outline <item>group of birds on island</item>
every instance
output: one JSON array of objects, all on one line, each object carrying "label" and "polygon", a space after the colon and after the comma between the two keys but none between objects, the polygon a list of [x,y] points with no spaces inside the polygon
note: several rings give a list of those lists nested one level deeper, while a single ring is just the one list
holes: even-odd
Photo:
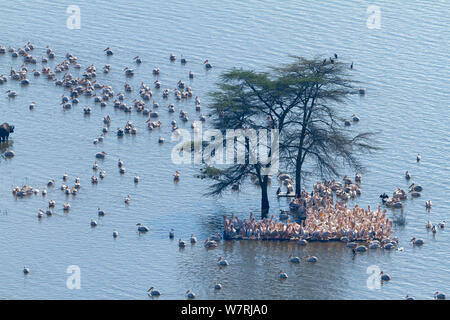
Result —
[{"label": "group of birds on island", "polygon": [[[398,247],[398,237],[392,237],[392,222],[387,218],[386,209],[382,210],[379,205],[377,211],[357,207],[350,208],[344,203],[361,195],[360,185],[362,177],[357,173],[354,182],[345,175],[342,183],[335,181],[316,182],[311,193],[303,191],[300,197],[295,197],[290,204],[290,212],[281,211],[279,221],[273,217],[256,220],[251,212],[250,218],[242,220],[233,215],[229,218],[224,216],[224,235],[216,234],[206,239],[203,244],[206,249],[214,249],[223,238],[229,240],[286,240],[297,241],[299,246],[305,246],[311,241],[343,241],[353,254],[379,248],[404,250]],[[158,119],[160,105],[154,98],[153,89],[143,82],[138,89],[139,99],[134,99],[132,106],[125,103],[125,95],[121,92],[116,94],[111,86],[101,84],[96,80],[97,70],[94,65],[87,66],[80,77],[75,77],[69,73],[70,66],[76,70],[82,69],[75,56],[67,52],[64,60],[52,69],[45,64],[57,57],[55,53],[48,45],[41,59],[42,67],[41,71],[34,68],[31,72],[34,77],[44,76],[57,85],[70,91],[68,95],[63,94],[60,102],[64,110],[68,110],[79,104],[81,95],[89,97],[102,108],[107,107],[110,100],[114,99],[112,104],[115,109],[130,113],[134,110],[148,118],[145,122],[149,131],[157,130],[162,124]],[[29,41],[23,48],[15,49],[11,47],[7,49],[0,45],[0,54],[10,53],[13,58],[23,57],[24,64],[16,71],[12,66],[8,77],[24,86],[30,85],[27,65],[37,65],[38,59],[31,54],[35,48]],[[167,99],[171,93],[177,101],[194,97],[192,88],[180,79],[174,89],[164,88],[158,77],[162,71],[156,66],[151,72],[157,79],[153,82],[154,89],[161,92],[162,99]],[[48,189],[54,187],[56,183],[54,179],[50,179],[43,190],[26,185],[12,188],[14,196],[20,198],[41,193],[43,197],[47,197]],[[391,197],[385,194],[380,196],[384,205],[389,208],[402,208],[402,201],[408,198],[406,192],[398,188]],[[80,177],[75,177],[73,186],[67,185],[68,175],[64,173],[60,190],[66,195],[76,196],[81,187]],[[103,126],[101,132],[93,141],[95,145],[102,143],[110,129],[112,120],[109,114],[102,118]],[[92,166],[91,184],[97,184],[106,177],[106,171],[95,161]],[[286,196],[292,196],[294,181],[288,174],[279,174],[278,179],[281,186],[286,188]],[[127,134],[136,135],[138,131],[132,121],[127,121],[123,127],[118,127],[115,132],[118,138]],[[320,260],[312,254],[301,258],[292,254],[288,258],[289,263],[296,264],[302,262],[315,263]],[[38,219],[52,215],[57,202],[51,198],[46,209],[38,209]],[[193,245],[199,241],[192,233],[188,241],[178,238],[178,246],[181,250],[186,247],[188,242]],[[409,192],[413,198],[419,197],[423,187],[412,183]],[[438,227],[444,229],[445,220],[434,226],[429,220],[425,227],[436,234]],[[136,223],[137,231],[145,234],[150,231],[150,227],[141,223]],[[126,78],[134,77],[135,72],[134,68],[126,67],[122,70]],[[117,164],[120,175],[126,173],[125,162],[119,159]],[[147,292],[150,297],[157,297],[161,295],[161,291],[151,287]],[[222,268],[231,265],[225,258],[219,257],[217,261],[218,266]],[[186,111],[180,110],[179,116],[181,122],[189,122],[189,117]],[[290,219],[292,212],[306,217],[299,223]],[[99,150],[94,157],[99,161],[105,160],[107,153]],[[391,281],[391,276],[381,270],[380,277],[381,281]],[[413,245],[424,245],[424,239],[413,237],[411,241]],[[200,99],[197,95],[195,101],[195,112],[201,112]],[[15,98],[19,93],[10,89],[6,91],[8,98]],[[133,92],[133,87],[126,82],[122,89],[127,93]],[[102,69],[105,75],[113,70],[110,64],[105,64]],[[178,131],[177,122],[174,118],[170,123],[172,132]],[[84,106],[83,112],[87,117],[92,113],[92,107]],[[194,299],[197,295],[189,289],[186,293],[187,299]],[[62,207],[65,213],[71,210],[70,202],[65,202]],[[5,76],[0,74],[0,85],[6,84],[9,79]],[[131,60],[138,65],[144,62],[139,55]],[[177,170],[173,176],[174,182],[179,182],[181,173]],[[93,228],[98,227],[98,221],[92,217],[89,224]],[[280,269],[279,278],[284,281],[289,275]],[[212,64],[206,59],[203,64],[206,70],[212,69]],[[175,113],[175,104],[168,104],[168,113]],[[8,158],[14,157],[14,151],[6,150],[4,156]],[[107,56],[114,56],[113,50],[108,47],[104,51]],[[433,296],[437,299],[445,299],[445,294],[438,292]],[[133,178],[135,185],[142,180],[137,172]],[[97,210],[98,218],[106,215],[100,206]],[[132,202],[129,194],[123,199],[126,206]],[[171,53],[168,59],[172,62],[177,60],[176,54]],[[175,232],[172,228],[169,232],[169,239],[175,239]],[[119,231],[114,228],[112,235],[114,239],[119,237]],[[354,123],[361,120],[354,113],[351,118]],[[30,274],[30,268],[24,265],[23,274]],[[215,282],[214,290],[222,290],[222,285]],[[202,122],[206,121],[206,116],[201,113],[198,119]],[[29,106],[29,110],[34,110],[37,104],[33,101]],[[412,177],[407,170],[404,177],[409,181]],[[160,135],[157,142],[163,144],[166,140]],[[189,70],[188,78],[192,80],[195,74]],[[185,57],[181,56],[181,65],[188,62]],[[431,209],[431,201],[426,201],[426,208]],[[197,127],[196,122],[192,122],[191,127],[195,131]],[[339,58],[335,54],[334,59],[330,57],[330,64]],[[358,89],[361,95],[365,95],[365,89]],[[351,126],[350,120],[345,120],[344,125]],[[281,187],[277,190],[277,195],[282,196]],[[58,79],[57,75],[64,72],[62,78]],[[417,162],[421,162],[421,157],[418,153]],[[152,99],[151,107],[147,107]],[[406,299],[414,299],[408,295]]]}]

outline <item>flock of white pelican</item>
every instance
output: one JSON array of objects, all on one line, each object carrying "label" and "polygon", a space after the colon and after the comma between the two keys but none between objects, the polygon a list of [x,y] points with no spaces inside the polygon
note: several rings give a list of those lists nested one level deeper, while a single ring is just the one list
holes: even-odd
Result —
[{"label": "flock of white pelican", "polygon": [[260,220],[256,220],[251,213],[249,219],[241,220],[233,215],[230,219],[224,216],[225,232],[225,238],[229,239],[250,240],[284,240],[299,241],[299,244],[305,245],[309,241],[339,241],[346,242],[359,241],[363,242],[374,241],[379,241],[383,243],[390,243],[396,241],[390,239],[392,232],[392,222],[386,217],[386,210],[382,211],[380,205],[377,211],[370,210],[370,205],[367,210],[356,206],[353,208],[349,208],[344,204],[337,201],[334,205],[332,196],[327,196],[320,197],[316,192],[312,198],[318,200],[306,208],[306,219],[298,223],[294,221],[291,222],[289,217],[285,223],[274,218],[274,216]]},{"label": "flock of white pelican", "polygon": [[[312,241],[344,241],[354,252],[363,252],[369,249],[383,248],[388,250],[397,247],[398,239],[392,237],[392,222],[386,217],[386,211],[379,206],[377,210],[365,209],[356,206],[350,209],[344,202],[361,195],[360,185],[362,175],[356,174],[354,182],[345,175],[342,183],[333,180],[315,183],[312,193],[302,192],[301,197],[291,200],[290,208],[306,218],[299,223],[290,220],[288,212],[281,212],[279,221],[273,216],[257,221],[251,212],[250,218],[242,220],[233,215],[229,218],[224,216],[224,238],[230,240],[292,240],[303,246]],[[64,60],[52,69],[46,65],[50,59],[55,59],[55,53],[48,45],[45,50],[46,56],[41,57],[42,68],[40,72],[36,68],[31,72],[35,78],[44,75],[56,85],[69,90],[69,96],[62,94],[61,101],[62,109],[67,110],[80,103],[79,97],[83,95],[91,98],[103,108],[107,106],[109,100],[114,98],[113,107],[128,113],[134,110],[149,118],[145,122],[150,131],[161,127],[161,122],[156,120],[159,116],[159,103],[153,100],[150,108],[147,104],[154,96],[152,89],[143,82],[139,89],[140,99],[134,99],[132,106],[125,103],[125,95],[121,92],[116,94],[111,86],[101,84],[96,80],[97,72],[95,65],[87,66],[81,77],[74,77],[69,72],[69,68],[82,69],[76,57],[67,52]],[[13,58],[23,57],[24,64],[17,70],[11,67],[9,77],[24,86],[29,85],[27,64],[36,65],[38,60],[31,53],[35,48],[29,41],[24,47],[17,50],[0,46],[0,55],[9,52]],[[157,78],[153,83],[155,90],[161,90],[163,99],[168,98],[172,92],[176,100],[193,98],[193,89],[180,79],[174,89],[162,88],[162,84]],[[408,198],[405,191],[397,188],[392,197],[382,197],[387,207],[400,208],[402,200]],[[40,189],[25,185],[13,188],[13,194],[19,198],[40,193]],[[128,121],[123,128],[119,127],[115,133],[121,138],[125,134],[137,135],[137,129],[132,122]],[[279,183],[287,188],[286,195],[292,195],[294,182],[287,174],[279,174]],[[72,188],[63,183],[60,189],[67,195],[76,195],[82,185],[78,176]],[[103,118],[104,126],[100,135],[94,139],[94,144],[101,143],[109,131],[111,119],[109,115]],[[106,177],[106,171],[101,169],[95,161],[92,167],[94,172],[99,172],[99,176],[93,175],[90,181],[95,184]],[[215,249],[222,236],[218,234],[205,239],[204,248]],[[298,263],[302,260],[312,263],[318,262],[318,257],[309,255],[302,258],[291,255],[288,260],[292,263]],[[52,210],[57,203],[51,199],[46,210],[39,209],[38,218],[52,215]],[[411,197],[419,197],[423,187],[412,184],[410,188]],[[139,233],[150,232],[150,227],[137,222],[136,226]],[[135,69],[127,67],[122,70],[126,78],[134,77]],[[162,293],[151,286],[147,294],[152,297],[159,297]],[[186,111],[180,110],[179,116],[181,121],[186,122],[190,119]],[[227,267],[230,263],[221,256],[216,263],[221,267]],[[123,161],[118,159],[119,174],[126,174]],[[95,154],[96,159],[102,160],[106,158],[107,153],[102,151]],[[6,91],[8,98],[14,98],[19,94],[11,89]],[[413,245],[421,245],[425,242],[419,238],[411,238]],[[200,112],[200,98],[195,96],[195,111]],[[105,74],[111,73],[111,64],[106,64],[102,69]],[[380,275],[382,281],[388,281],[392,278],[382,271]],[[138,65],[144,61],[139,55],[131,59]],[[186,247],[187,243],[180,238],[177,243],[180,249]],[[83,109],[84,115],[89,115],[93,109],[86,105]],[[124,92],[133,92],[132,86],[125,82]],[[197,296],[189,289],[186,293],[187,298],[192,299]],[[435,299],[445,299],[444,293],[435,292]],[[0,85],[7,83],[8,78],[0,74]],[[172,132],[178,129],[176,120],[171,120]],[[97,227],[98,223],[95,219],[90,219],[90,227]],[[113,56],[113,51],[108,47],[104,51],[107,56]],[[175,105],[169,104],[168,113],[175,113]],[[212,69],[212,64],[206,59],[204,65],[206,69]],[[287,279],[288,275],[281,270],[279,274],[280,279]],[[152,73],[156,77],[161,73],[160,69],[155,67]],[[180,178],[180,172],[176,171],[173,178],[177,183]],[[67,201],[63,206],[64,211],[70,211],[70,205]],[[190,238],[190,244],[198,243],[193,233]],[[168,59],[173,62],[178,58],[172,52]],[[141,177],[136,172],[133,183],[138,183]],[[55,182],[52,178],[47,184],[48,188],[55,186]],[[126,195],[124,202],[130,205],[131,195]],[[427,228],[435,232],[436,227],[427,222]],[[104,216],[105,212],[98,207],[98,217]],[[23,273],[30,274],[30,267],[24,266]],[[215,283],[214,290],[222,289],[221,283]],[[112,234],[115,239],[119,236],[119,232],[115,229]],[[353,122],[359,122],[359,116],[352,115]],[[174,229],[169,232],[169,238],[174,239]],[[201,113],[199,120],[204,122],[207,118]],[[412,179],[408,171],[404,174],[407,180]],[[426,201],[426,208],[431,209],[431,201]],[[29,105],[30,110],[35,109],[35,101]],[[187,59],[182,56],[181,63],[186,65]],[[189,71],[189,79],[194,79],[194,73]],[[63,174],[63,182],[67,181],[69,175]],[[157,142],[162,143],[166,140],[160,136]],[[196,130],[196,123],[192,122],[191,128]],[[47,196],[47,189],[43,189],[42,195]],[[444,228],[445,220],[437,226]],[[421,157],[418,153],[416,161],[421,162]],[[9,151],[9,157],[15,156],[13,151]],[[232,190],[239,190],[239,185],[235,185]],[[58,79],[57,75],[64,72],[62,78]],[[281,196],[281,187],[276,193]],[[352,125],[347,119],[345,125]]]}]

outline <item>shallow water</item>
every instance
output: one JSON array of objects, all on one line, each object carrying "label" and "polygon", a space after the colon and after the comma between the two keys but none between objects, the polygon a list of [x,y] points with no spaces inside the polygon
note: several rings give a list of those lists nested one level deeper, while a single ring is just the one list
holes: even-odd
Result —
[{"label": "shallow water", "polygon": [[[377,207],[379,194],[408,186],[402,175],[407,169],[424,188],[421,198],[407,201],[403,212],[407,225],[394,227],[404,252],[369,251],[353,259],[350,251],[339,243],[313,243],[303,248],[293,243],[257,242],[225,242],[209,252],[200,243],[178,250],[177,238],[188,239],[192,232],[200,239],[222,230],[222,214],[234,213],[242,217],[259,209],[259,189],[247,184],[243,192],[227,194],[217,199],[203,197],[208,183],[193,177],[199,166],[177,166],[170,161],[171,143],[157,144],[159,135],[170,138],[169,123],[172,116],[166,113],[167,104],[158,93],[155,98],[160,104],[161,131],[147,132],[142,115],[114,111],[111,101],[104,110],[83,96],[79,105],[65,112],[59,104],[62,89],[42,78],[30,76],[31,86],[22,87],[14,80],[0,86],[0,121],[14,124],[17,130],[11,137],[16,157],[10,160],[0,159],[0,299],[148,299],[146,291],[152,285],[162,291],[161,299],[182,299],[187,289],[193,289],[200,299],[401,299],[407,294],[424,299],[432,298],[434,291],[450,292],[450,234],[444,228],[434,236],[424,228],[428,219],[435,223],[447,219],[450,208],[448,180],[450,176],[449,99],[449,2],[411,1],[405,2],[377,1],[382,13],[381,29],[368,29],[366,9],[372,3],[365,1],[282,2],[276,1],[212,1],[173,1],[169,4],[134,1],[91,1],[81,5],[81,30],[66,29],[66,8],[72,1],[2,1],[0,44],[17,48],[30,40],[37,47],[32,55],[40,57],[49,43],[58,56],[50,66],[61,61],[67,51],[74,54],[83,67],[93,63],[98,67],[98,82],[112,85],[116,93],[123,90],[124,77],[121,69],[128,66],[136,69],[135,77],[127,80],[136,90],[142,80],[149,85],[154,81],[151,69],[160,66],[162,87],[174,88],[179,79],[185,80],[201,98],[203,109],[207,103],[206,93],[213,89],[220,72],[237,65],[258,70],[289,61],[288,54],[308,56],[323,54],[326,58],[337,52],[341,59],[355,63],[354,75],[368,91],[365,97],[356,97],[347,104],[344,115],[358,114],[362,120],[353,128],[382,131],[376,139],[383,150],[363,158],[368,171],[363,176],[361,205]],[[11,193],[12,186],[27,184],[43,188],[48,179],[56,178],[58,187],[66,171],[71,185],[76,175],[81,178],[82,188],[75,198],[69,198],[72,208],[68,214],[61,209],[65,199],[59,188],[50,189],[47,197],[35,196],[16,200]],[[111,114],[113,130],[131,119],[138,128],[138,135],[118,139],[111,131],[102,143],[94,146],[91,141],[102,132],[102,116]],[[376,265],[391,275],[392,281],[375,290],[367,288],[367,266]],[[89,180],[95,153],[104,150],[109,154],[99,165],[107,171],[106,179],[94,187]],[[69,290],[66,286],[66,267],[77,264],[81,270],[81,290]],[[287,258],[292,252],[300,256],[314,254],[320,259],[316,264],[290,265]],[[19,67],[23,60],[0,55],[0,74],[8,74],[10,66]],[[57,200],[55,215],[37,221],[38,208],[45,208],[49,199]],[[278,202],[274,196],[278,185],[271,187],[271,213],[287,206],[285,199]],[[175,105],[189,112],[191,119],[197,118],[193,99]],[[96,207],[101,207],[106,213],[95,230],[89,227],[89,220],[97,217]],[[169,62],[170,51],[189,60],[186,66]],[[413,247],[407,241],[413,236],[425,238],[424,247]],[[137,221],[152,227],[149,233],[140,236],[136,230]],[[119,175],[116,162],[119,157],[124,160],[128,173]],[[231,263],[229,267],[220,270],[216,261],[221,255]],[[15,89],[20,95],[10,101],[3,91]],[[215,67],[207,73],[201,64],[208,58]],[[174,185],[172,175],[175,170],[182,171],[181,181]],[[107,63],[112,65],[111,74],[103,75],[100,68]],[[136,67],[131,59],[138,54],[144,59],[142,65]],[[288,280],[280,282],[278,276],[280,268],[289,274]],[[93,109],[91,116],[84,116],[82,109],[88,103]],[[429,214],[425,209],[425,200],[432,200],[434,206]],[[115,55],[107,58],[102,51],[109,45]],[[223,290],[214,293],[214,281],[222,282]],[[132,183],[135,171],[143,178],[139,184]],[[168,230],[175,228],[175,240],[168,239]],[[191,83],[187,78],[189,69],[197,75]],[[25,277],[21,270],[25,264],[32,272]],[[132,203],[126,207],[123,200],[128,193]],[[36,102],[35,111],[27,110],[31,100]],[[111,234],[115,228],[121,233],[115,241]],[[423,161],[418,165],[414,159],[419,151]],[[137,93],[125,94],[129,103]]]}]

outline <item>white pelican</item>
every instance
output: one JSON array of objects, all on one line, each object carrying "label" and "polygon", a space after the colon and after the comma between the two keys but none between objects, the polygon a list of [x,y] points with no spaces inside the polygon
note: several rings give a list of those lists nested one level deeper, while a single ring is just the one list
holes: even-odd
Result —
[{"label": "white pelican", "polygon": [[197,240],[195,236],[193,235],[195,234],[191,234],[190,241],[192,244],[198,243],[197,242]]},{"label": "white pelican", "polygon": [[438,226],[441,228],[445,228],[446,221],[441,221],[443,222],[438,223]]},{"label": "white pelican", "polygon": [[318,258],[315,256],[306,256],[305,259],[307,262],[313,262],[313,263],[318,261]]},{"label": "white pelican", "polygon": [[91,219],[90,223],[91,227],[96,227],[98,225],[97,221],[96,221],[93,219]]},{"label": "white pelican", "polygon": [[129,204],[131,199],[129,194],[125,199],[124,202],[127,204]]},{"label": "white pelican", "polygon": [[371,242],[369,245],[370,250],[371,249],[376,249],[380,247],[378,246],[380,246],[378,242],[374,241],[375,242]]},{"label": "white pelican", "polygon": [[216,248],[217,246],[217,245],[216,241],[208,239],[206,239],[204,243],[204,246],[207,248]]},{"label": "white pelican", "polygon": [[293,263],[300,263],[300,258],[296,256],[292,256],[294,255],[292,253],[289,257],[289,261]]},{"label": "white pelican", "polygon": [[228,261],[224,259],[221,257],[219,257],[218,262],[219,266],[220,266],[224,267],[229,265]]},{"label": "white pelican", "polygon": [[105,214],[105,212],[99,208],[98,209],[98,215],[100,216],[104,216]]},{"label": "white pelican", "polygon": [[104,159],[107,153],[103,151],[101,152],[96,153],[96,158],[103,159]]},{"label": "white pelican", "polygon": [[388,242],[390,243],[386,243],[383,248],[387,250],[393,249],[395,246],[392,242]]},{"label": "white pelican", "polygon": [[10,150],[7,149],[4,153],[5,154],[3,154],[5,158],[13,158],[15,155],[14,151]]},{"label": "white pelican", "polygon": [[222,289],[222,285],[220,283],[216,283],[214,286],[214,289],[217,290],[221,290]]},{"label": "white pelican", "polygon": [[411,176],[407,170],[405,173],[405,178],[408,180],[412,179],[411,178]]},{"label": "white pelican", "polygon": [[114,230],[113,233],[113,237],[116,238],[120,235],[119,234],[117,230]]},{"label": "white pelican", "polygon": [[12,98],[17,96],[17,95],[16,91],[9,90],[5,93],[7,93],[9,98]]},{"label": "white pelican", "polygon": [[356,247],[356,251],[359,252],[363,252],[367,251],[367,247],[363,245],[360,245]]},{"label": "white pelican", "polygon": [[426,225],[427,230],[428,229],[432,228],[432,225],[430,221],[428,221]]},{"label": "white pelican", "polygon": [[134,182],[137,183],[138,183],[140,179],[137,173],[136,174],[134,178]]},{"label": "white pelican", "polygon": [[146,232],[150,231],[150,228],[141,224],[142,223],[139,223],[135,225],[138,226],[138,231],[141,232]]},{"label": "white pelican", "polygon": [[29,274],[30,272],[30,271],[29,267],[25,266],[24,265],[23,272],[25,274]]},{"label": "white pelican", "polygon": [[169,238],[172,239],[174,238],[174,229],[171,229],[169,233]]},{"label": "white pelican", "polygon": [[180,248],[184,248],[186,245],[186,243],[181,239],[179,239],[178,244],[178,245]]},{"label": "white pelican", "polygon": [[189,290],[186,292],[186,294],[188,299],[194,299],[196,297],[195,293]]},{"label": "white pelican", "polygon": [[387,281],[391,280],[391,277],[387,274],[385,274],[382,270],[380,273],[380,277],[382,281]]},{"label": "white pelican", "polygon": [[432,205],[432,204],[431,200],[426,201],[426,204],[425,205],[427,209],[431,209]]},{"label": "white pelican", "polygon": [[445,300],[446,298],[445,294],[443,293],[435,292],[434,294],[434,298],[437,300]]},{"label": "white pelican", "polygon": [[205,59],[204,64],[206,69],[211,69],[212,67],[212,66],[207,59],[206,61]]},{"label": "white pelican", "polygon": [[148,293],[149,291],[149,296],[159,296],[161,295],[160,291],[159,291],[155,289],[153,288],[155,287],[151,287],[150,289],[149,287]]},{"label": "white pelican", "polygon": [[279,275],[280,279],[287,279],[288,277],[288,275],[284,272],[280,270],[280,271]]},{"label": "white pelican", "polygon": [[415,245],[422,245],[424,244],[424,240],[419,238],[420,239],[416,239],[414,236],[410,241],[411,242]]},{"label": "white pelican", "polygon": [[109,47],[105,49],[104,52],[106,52],[107,57],[108,56],[112,56],[113,54],[113,53],[110,49]]},{"label": "white pelican", "polygon": [[420,153],[418,153],[416,159],[417,162],[420,162],[421,161],[421,157]]}]

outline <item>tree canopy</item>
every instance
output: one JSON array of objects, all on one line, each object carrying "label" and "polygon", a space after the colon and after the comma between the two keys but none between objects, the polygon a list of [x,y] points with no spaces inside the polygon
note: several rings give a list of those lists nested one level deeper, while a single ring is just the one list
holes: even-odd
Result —
[{"label": "tree canopy", "polygon": [[[297,197],[301,194],[302,179],[307,173],[304,169],[304,164],[308,163],[316,169],[315,173],[322,177],[337,176],[342,165],[346,165],[357,171],[363,170],[358,156],[363,152],[377,149],[372,143],[373,132],[355,132],[345,127],[339,113],[346,110],[346,102],[350,96],[359,92],[356,86],[358,82],[352,79],[350,66],[333,58],[325,59],[318,57],[308,59],[298,56],[291,56],[292,62],[261,72],[234,68],[222,74],[216,90],[211,93],[212,102],[209,107],[213,127],[223,131],[231,129],[277,130],[279,135],[279,164],[287,172],[295,174],[295,190]],[[267,184],[269,180],[263,169],[268,163],[233,164],[219,171],[208,195],[218,195],[230,187],[239,183],[249,177],[255,177],[262,191],[261,209],[266,212],[269,208],[267,193]],[[248,140],[244,140],[246,152],[252,152]]]}]

